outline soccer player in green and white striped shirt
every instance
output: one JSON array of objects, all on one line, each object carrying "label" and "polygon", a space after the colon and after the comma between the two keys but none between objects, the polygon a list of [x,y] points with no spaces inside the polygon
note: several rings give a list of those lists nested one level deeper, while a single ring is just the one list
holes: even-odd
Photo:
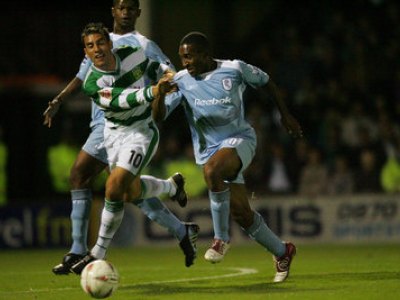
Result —
[{"label": "soccer player in green and white striped shirt", "polygon": [[[74,273],[80,274],[84,267],[91,261],[104,258],[109,245],[122,220],[124,209],[124,200],[129,202],[169,192],[169,187],[152,191],[152,196],[142,189],[140,174],[156,152],[159,140],[159,133],[152,117],[152,105],[157,105],[164,108],[164,95],[174,87],[169,83],[173,73],[167,71],[168,67],[152,61],[146,57],[142,48],[136,48],[128,46],[114,49],[107,29],[100,23],[89,23],[82,32],[82,39],[86,56],[94,63],[86,76],[82,86],[84,93],[88,95],[104,113],[105,117],[104,142],[111,172],[106,184],[105,195],[105,206],[102,214],[100,227],[96,244],[91,250],[89,254],[71,268]],[[144,76],[158,78],[162,72],[166,72],[156,85],[145,86]]]},{"label": "soccer player in green and white striped shirt", "polygon": [[[90,211],[93,198],[91,186],[93,181],[108,165],[108,161],[106,149],[97,145],[104,144],[104,131],[105,123],[104,112],[92,101],[91,110],[90,132],[78,155],[70,171],[71,199],[71,248],[63,257],[61,262],[52,268],[53,273],[57,275],[66,275],[70,273],[70,268],[88,253],[87,239]],[[169,59],[155,42],[149,39],[136,30],[136,22],[142,12],[139,0],[113,0],[111,10],[113,21],[113,30],[110,34],[114,49],[125,45],[143,48],[146,56],[155,61],[169,66],[172,71],[176,70]],[[142,199],[133,203],[145,215],[176,237],[185,256],[185,263],[187,267],[193,264],[196,254],[196,240],[198,228],[197,224],[184,222],[178,219],[158,197],[151,197]],[[85,56],[76,75],[49,104],[44,114],[44,124],[51,128],[55,116],[62,103],[70,98],[73,93],[80,89],[85,78],[92,65],[92,61]],[[160,180],[154,177],[146,175],[141,176],[142,185],[148,191],[161,189],[170,182],[170,199],[177,202],[183,208],[187,202],[185,190],[185,182],[181,173],[176,173],[165,180]],[[160,78],[152,79],[148,78],[146,73],[145,85],[155,83]]]}]

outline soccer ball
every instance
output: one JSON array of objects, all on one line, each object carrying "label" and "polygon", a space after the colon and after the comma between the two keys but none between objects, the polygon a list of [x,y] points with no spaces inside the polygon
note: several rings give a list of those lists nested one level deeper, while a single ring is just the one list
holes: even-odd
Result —
[{"label": "soccer ball", "polygon": [[83,270],[81,274],[81,285],[84,291],[92,297],[99,299],[106,298],[112,295],[113,292],[117,289],[119,281],[119,275],[117,270],[110,262],[103,260],[95,260],[87,265]]}]

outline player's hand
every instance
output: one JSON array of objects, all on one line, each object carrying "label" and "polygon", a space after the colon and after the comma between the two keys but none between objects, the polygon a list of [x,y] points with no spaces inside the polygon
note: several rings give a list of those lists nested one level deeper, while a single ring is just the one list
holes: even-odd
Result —
[{"label": "player's hand", "polygon": [[295,138],[302,138],[303,136],[303,132],[301,127],[297,120],[291,115],[289,114],[284,117],[281,119],[283,125],[286,129],[289,134],[290,135]]},{"label": "player's hand", "polygon": [[58,111],[61,104],[61,101],[57,98],[54,99],[48,103],[48,106],[44,113],[43,112],[44,120],[43,125],[48,126],[48,128],[50,128],[52,124],[52,121],[54,117]]},{"label": "player's hand", "polygon": [[170,69],[167,69],[164,73],[163,75],[165,76],[166,75],[170,77],[171,77],[172,80],[173,76],[177,73],[176,72]]},{"label": "player's hand", "polygon": [[170,90],[167,93],[167,94],[172,93],[177,91],[178,89],[177,85],[174,82],[174,77],[176,73],[175,71],[171,69],[168,69],[164,72],[163,77],[169,80],[171,84]]},{"label": "player's hand", "polygon": [[164,73],[164,74],[157,84],[159,94],[164,95],[174,89],[175,85],[172,81],[173,77],[173,74],[169,73]]}]

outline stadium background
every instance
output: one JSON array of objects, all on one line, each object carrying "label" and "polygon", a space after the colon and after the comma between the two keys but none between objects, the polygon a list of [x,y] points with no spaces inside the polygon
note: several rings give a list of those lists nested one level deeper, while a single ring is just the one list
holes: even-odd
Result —
[{"label": "stadium background", "polygon": [[[292,142],[280,128],[272,105],[262,115],[259,101],[264,95],[249,91],[247,95],[249,116],[259,133],[259,152],[248,173],[249,190],[254,197],[253,203],[282,235],[304,242],[324,242],[329,234],[326,228],[348,222],[348,228],[337,228],[330,240],[341,240],[340,234],[352,233],[342,241],[400,241],[400,181],[398,160],[400,151],[400,70],[399,66],[400,38],[400,4],[392,0],[320,1],[257,1],[253,0],[191,1],[183,0],[159,1],[141,0],[143,14],[137,25],[137,29],[158,43],[179,70],[177,46],[181,37],[189,31],[198,30],[207,34],[214,45],[215,56],[219,58],[239,58],[265,69],[281,88],[288,104],[302,122],[306,137],[304,142]],[[68,165],[88,133],[90,102],[80,94],[75,95],[59,112],[52,130],[42,126],[42,114],[48,103],[76,73],[83,54],[80,38],[81,28],[90,21],[102,21],[111,29],[110,1],[61,1],[43,4],[32,1],[8,2],[0,14],[2,41],[0,60],[0,93],[2,100],[0,127],[1,155],[0,248],[43,247],[65,247],[69,245],[68,234],[69,198],[67,184]],[[168,170],[178,167],[199,178],[188,154],[190,142],[186,126],[180,123],[179,111],[159,127],[162,132],[160,150],[149,171],[160,176],[168,174]],[[169,238],[147,223],[131,206],[125,219],[127,229],[116,242],[134,244],[139,241],[163,241]],[[196,187],[191,191],[194,201],[186,211],[180,211],[173,203],[170,207],[184,218],[202,221],[204,239],[210,235],[207,206],[201,181],[189,179],[188,186]],[[271,171],[277,162],[270,157],[276,157],[286,171],[288,186],[272,186]],[[49,160],[50,149],[61,144],[67,160],[54,159],[55,171]],[[102,182],[97,187],[97,201],[93,213],[96,217],[101,206]],[[345,176],[338,170],[337,161],[344,157],[349,169]],[[373,166],[364,171],[361,156],[367,160],[367,166]],[[140,228],[136,236],[131,234],[130,228]],[[351,188],[339,185],[344,182],[353,182]],[[305,168],[315,175],[306,178]]]}]

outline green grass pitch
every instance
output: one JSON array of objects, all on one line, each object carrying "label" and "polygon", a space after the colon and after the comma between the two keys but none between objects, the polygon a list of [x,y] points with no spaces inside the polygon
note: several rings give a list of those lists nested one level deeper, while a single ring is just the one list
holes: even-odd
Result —
[{"label": "green grass pitch", "polygon": [[[189,268],[184,267],[183,257],[178,246],[123,248],[109,248],[108,258],[117,268],[121,276],[121,281],[117,292],[109,299],[154,299],[193,300],[210,299],[214,300],[259,299],[333,299],[337,300],[352,299],[400,299],[399,291],[400,285],[400,244],[386,245],[298,245],[298,251],[292,266],[290,277],[286,282],[278,284],[271,283],[274,273],[271,255],[253,242],[246,246],[233,246],[222,263],[213,265],[202,259],[206,249],[205,245],[201,245],[196,263]],[[0,255],[0,299],[8,300],[17,299],[66,299],[70,300],[91,299],[81,289],[78,276],[71,274],[67,276],[54,276],[51,271],[52,266],[58,263],[64,253],[62,250],[1,250]]]}]

